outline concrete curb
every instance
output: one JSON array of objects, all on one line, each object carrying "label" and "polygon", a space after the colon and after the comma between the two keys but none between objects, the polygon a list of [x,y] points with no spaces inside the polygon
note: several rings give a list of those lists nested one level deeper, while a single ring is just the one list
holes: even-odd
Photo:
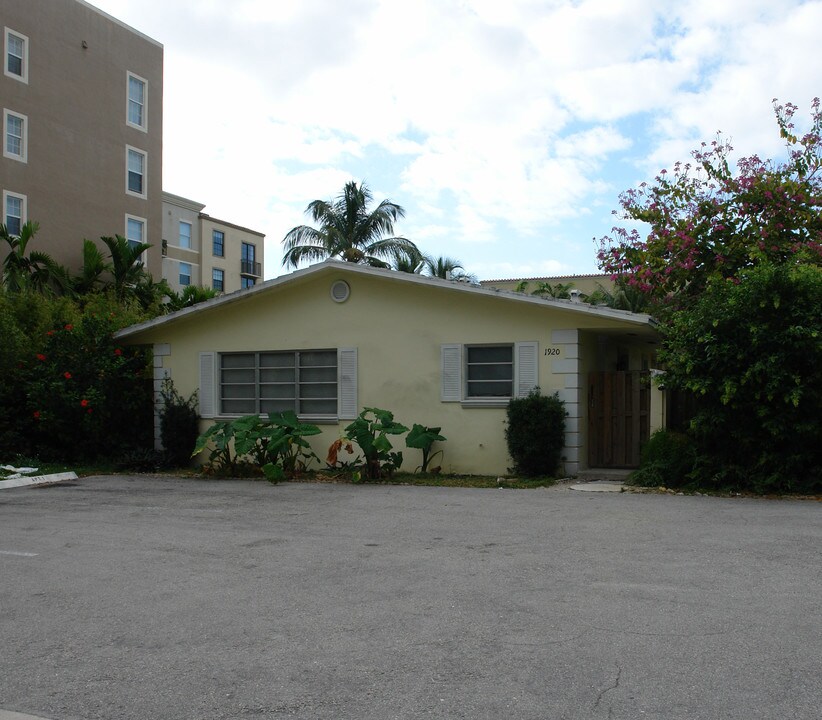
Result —
[{"label": "concrete curb", "polygon": [[[13,488],[33,486],[42,486],[54,484],[70,480],[76,480],[78,477],[75,472],[65,472],[45,475],[21,477],[4,480],[0,480],[0,490]],[[0,710],[0,720],[6,720],[2,714]]]}]

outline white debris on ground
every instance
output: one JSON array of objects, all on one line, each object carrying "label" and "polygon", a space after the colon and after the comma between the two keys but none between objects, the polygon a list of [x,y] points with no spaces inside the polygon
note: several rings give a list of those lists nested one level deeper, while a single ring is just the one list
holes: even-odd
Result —
[{"label": "white debris on ground", "polygon": [[21,478],[25,475],[29,475],[38,471],[38,468],[24,467],[15,467],[11,465],[0,465],[0,480],[9,480]]},{"label": "white debris on ground", "polygon": [[[9,465],[0,465],[0,490],[4,489],[34,486],[54,485],[66,481],[77,480],[77,475],[73,472],[54,473],[45,475],[32,475],[38,472],[38,468],[28,467],[16,467]],[[2,714],[0,714],[0,720],[2,720]]]}]

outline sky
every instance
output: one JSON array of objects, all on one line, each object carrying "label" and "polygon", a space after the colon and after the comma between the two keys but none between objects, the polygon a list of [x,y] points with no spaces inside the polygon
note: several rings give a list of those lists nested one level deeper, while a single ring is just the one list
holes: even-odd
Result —
[{"label": "sky", "polygon": [[652,178],[722,131],[740,156],[780,157],[784,149],[774,119],[772,99],[799,105],[798,125],[808,120],[811,100],[822,93],[822,60],[817,39],[822,23],[822,0],[325,0],[90,0],[93,5],[164,44],[164,190],[205,203],[209,215],[266,233],[265,279],[283,274],[281,240],[292,227],[309,222],[303,211],[313,199],[333,200],[348,181],[366,182],[377,202],[388,197],[407,213],[394,229],[429,255],[454,257],[481,280],[596,273],[596,250],[615,223],[620,192]]}]

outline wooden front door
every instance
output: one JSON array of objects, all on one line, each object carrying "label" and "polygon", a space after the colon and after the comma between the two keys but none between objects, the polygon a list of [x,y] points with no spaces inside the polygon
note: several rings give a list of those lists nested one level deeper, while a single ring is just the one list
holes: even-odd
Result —
[{"label": "wooden front door", "polygon": [[647,371],[591,372],[589,376],[588,417],[588,463],[590,468],[629,468],[638,467],[640,459],[640,448],[648,440],[650,425],[649,411],[650,407],[650,377]]}]

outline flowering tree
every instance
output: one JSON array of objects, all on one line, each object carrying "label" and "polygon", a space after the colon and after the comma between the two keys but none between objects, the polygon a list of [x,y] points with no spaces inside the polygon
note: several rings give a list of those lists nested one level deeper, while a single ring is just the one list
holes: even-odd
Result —
[{"label": "flowering tree", "polygon": [[666,306],[672,299],[679,308],[701,294],[713,279],[737,279],[743,269],[763,263],[809,263],[819,265],[822,259],[822,119],[819,97],[812,102],[811,130],[797,136],[794,124],[796,105],[773,103],[777,122],[789,154],[784,162],[762,161],[756,154],[739,160],[735,173],[728,159],[733,148],[722,136],[692,153],[694,163],[676,163],[671,174],[662,169],[652,184],[644,183],[621,194],[622,218],[647,223],[651,229],[644,238],[639,231],[615,227],[611,236],[603,238],[597,260],[601,269],[639,289],[657,303]]},{"label": "flowering tree", "polygon": [[689,436],[696,452],[690,479],[702,486],[743,488],[761,491],[822,491],[822,462],[819,429],[822,425],[822,209],[822,116],[819,98],[812,101],[811,129],[800,137],[794,127],[797,106],[775,104],[776,122],[789,151],[782,162],[763,161],[757,155],[741,159],[733,171],[729,160],[731,145],[721,138],[692,153],[694,163],[677,163],[670,174],[663,169],[652,184],[644,183],[620,196],[623,217],[649,225],[648,235],[618,227],[600,244],[599,266],[619,282],[645,295],[661,323],[662,343],[658,358],[666,368],[666,387],[690,392],[698,401]]}]

